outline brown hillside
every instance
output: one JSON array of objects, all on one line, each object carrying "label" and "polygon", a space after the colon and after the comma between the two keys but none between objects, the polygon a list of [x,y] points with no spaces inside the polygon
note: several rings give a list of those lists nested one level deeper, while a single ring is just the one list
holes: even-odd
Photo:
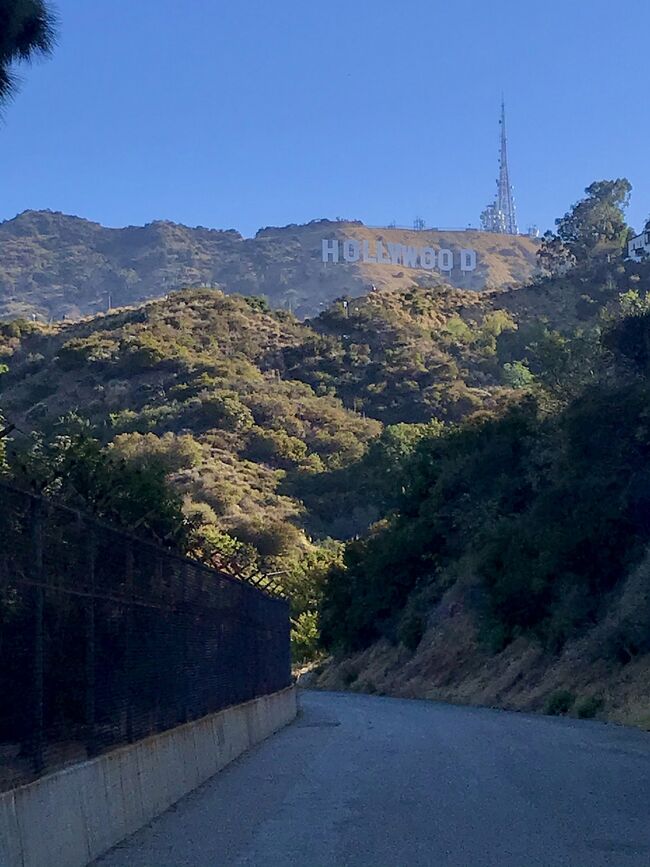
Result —
[{"label": "brown hillside", "polygon": [[[151,299],[178,288],[218,284],[227,292],[266,296],[273,306],[287,308],[301,316],[315,315],[340,295],[364,295],[370,287],[402,289],[416,282],[429,287],[445,283],[464,289],[480,290],[489,287],[505,287],[527,281],[535,269],[536,240],[523,236],[507,236],[471,231],[450,232],[434,230],[372,229],[356,222],[315,221],[306,225],[262,229],[253,239],[244,239],[238,232],[189,227],[160,221],[142,227],[108,228],[83,219],[49,211],[29,211],[0,224],[0,318],[37,317],[44,319],[74,318],[106,310],[110,302],[115,307]],[[475,249],[478,258],[476,271],[463,273],[456,269],[449,274],[394,265],[322,263],[321,240],[347,238],[375,245],[377,241],[438,249]]]}]

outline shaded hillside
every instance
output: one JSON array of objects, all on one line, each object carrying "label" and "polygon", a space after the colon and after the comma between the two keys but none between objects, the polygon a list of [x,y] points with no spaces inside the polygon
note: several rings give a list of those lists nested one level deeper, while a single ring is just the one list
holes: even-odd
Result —
[{"label": "shaded hillside", "polygon": [[617,260],[610,263],[606,261],[591,263],[562,276],[539,278],[522,287],[501,292],[488,292],[490,303],[507,310],[521,323],[543,322],[554,329],[564,332],[591,326],[606,309],[617,308],[620,294],[632,291],[646,292],[650,275],[649,263]]},{"label": "shaded hillside", "polygon": [[[503,414],[476,416],[452,428],[428,427],[406,454],[398,451],[392,461],[394,496],[385,503],[384,519],[347,545],[342,563],[329,571],[320,618],[325,646],[343,656],[318,676],[318,683],[329,688],[357,683],[355,688],[589,716],[602,713],[605,717],[650,725],[647,685],[650,666],[650,501],[648,493],[650,366],[650,295],[628,290],[588,334],[552,335],[546,347],[546,364]],[[585,288],[579,271],[564,285]],[[594,284],[589,297],[598,298],[601,286]],[[649,277],[646,264],[635,276]]]},{"label": "shaded hillside", "polygon": [[[317,632],[315,609],[327,564],[339,556],[339,544],[317,540],[350,538],[366,532],[370,524],[396,508],[404,491],[403,472],[422,442],[449,435],[447,424],[470,416],[497,419],[530,388],[571,382],[571,389],[583,386],[598,368],[574,349],[577,343],[551,330],[552,321],[537,321],[516,309],[517,291],[474,292],[446,287],[411,286],[378,290],[345,304],[339,302],[304,324],[285,311],[272,312],[262,299],[224,294],[217,289],[188,290],[136,307],[76,322],[47,326],[22,320],[0,324],[0,391],[0,412],[19,429],[14,434],[12,465],[19,468],[27,453],[39,459],[45,446],[48,467],[58,467],[60,451],[80,428],[100,441],[109,457],[127,467],[163,466],[167,480],[184,500],[184,510],[213,552],[251,556],[267,571],[282,573],[292,590],[304,626],[305,646],[312,648]],[[621,306],[616,290],[626,288],[625,307],[643,309],[646,299],[628,288],[646,281],[647,270],[612,264],[612,272],[594,287],[583,349],[588,351],[599,334],[603,310]],[[473,528],[494,508],[489,484],[485,503],[472,494],[471,474],[484,465],[493,486],[495,461],[486,457],[453,479],[452,494],[477,502],[477,516],[447,515],[453,527],[458,521]],[[587,293],[581,273],[547,282],[519,290],[531,305],[537,292],[548,298],[561,287],[566,311]],[[420,556],[412,540],[398,549]],[[390,562],[382,572],[400,576],[396,563]],[[547,453],[546,436],[541,438],[538,452]],[[46,446],[31,435],[32,430],[44,435]],[[433,538],[425,520],[424,539]]]},{"label": "shaded hillside", "polygon": [[[291,310],[300,316],[315,315],[339,295],[364,295],[373,284],[379,288],[406,288],[415,281],[430,287],[445,283],[478,290],[491,286],[503,287],[526,281],[534,271],[537,242],[533,239],[476,232],[413,231],[396,229],[371,229],[355,222],[314,221],[308,225],[261,229],[255,238],[245,240],[238,232],[188,227],[161,220],[142,227],[111,229],[80,218],[49,211],[28,211],[0,224],[0,318],[37,317],[43,320],[70,319],[161,296],[175,289],[219,284],[226,292],[266,296],[272,306]],[[366,241],[452,249],[457,257],[461,248],[474,248],[478,256],[476,271],[461,273],[457,265],[450,274],[400,266],[322,261],[322,240],[347,238]]]},{"label": "shaded hillside", "polygon": [[445,285],[428,288],[412,283],[404,288],[384,288],[349,301],[334,304],[306,324],[309,328],[298,343],[284,347],[278,366],[288,375],[310,383],[317,391],[335,393],[348,406],[387,423],[425,422],[432,418],[455,422],[478,410],[498,410],[532,375],[551,376],[561,356],[548,356],[570,333],[581,332],[587,340],[601,328],[602,322],[619,311],[622,297],[634,306],[634,295],[649,284],[650,264],[619,261],[591,265],[563,276],[539,279],[522,287],[478,293]]}]

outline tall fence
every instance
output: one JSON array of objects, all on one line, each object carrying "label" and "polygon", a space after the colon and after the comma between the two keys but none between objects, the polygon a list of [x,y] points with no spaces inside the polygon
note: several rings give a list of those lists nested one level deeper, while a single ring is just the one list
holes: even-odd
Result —
[{"label": "tall fence", "polygon": [[35,778],[43,773],[221,709],[286,687],[290,682],[289,617],[287,601],[105,525],[85,515],[24,492],[0,484],[0,791]]}]

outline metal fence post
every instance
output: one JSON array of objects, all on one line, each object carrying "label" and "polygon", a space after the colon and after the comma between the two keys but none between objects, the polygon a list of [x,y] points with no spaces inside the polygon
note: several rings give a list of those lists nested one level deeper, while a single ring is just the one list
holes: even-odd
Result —
[{"label": "metal fence post", "polygon": [[33,622],[34,626],[33,641],[33,691],[31,753],[35,774],[41,774],[45,768],[44,755],[44,616],[43,557],[43,509],[41,501],[37,498],[31,498],[31,534],[32,548],[31,577],[33,584]]},{"label": "metal fence post", "polygon": [[133,603],[134,581],[134,557],[132,541],[128,538],[125,545],[125,579],[127,604],[126,619],[125,656],[126,727],[126,738],[128,742],[133,742],[135,738],[133,720],[133,701],[134,697],[133,682],[134,673],[133,668],[134,657],[133,650]]},{"label": "metal fence post", "polygon": [[96,542],[94,527],[88,526],[86,542],[86,560],[87,584],[89,593],[86,608],[85,661],[85,704],[86,742],[87,751],[90,756],[95,755],[97,750],[95,724],[96,720],[96,711],[95,640],[95,584]]},{"label": "metal fence post", "polygon": [[188,646],[189,632],[189,612],[188,599],[190,570],[192,567],[186,561],[181,568],[181,597],[180,601],[181,623],[181,668],[179,682],[181,697],[179,720],[183,724],[189,720],[189,696],[191,688],[191,681],[189,669],[189,650]]},{"label": "metal fence post", "polygon": [[[166,723],[163,707],[165,703],[163,698],[164,680],[169,677],[169,672],[163,670],[162,666],[158,663],[148,661],[147,670],[148,676],[153,678],[155,686],[154,705],[154,716],[153,725],[154,731],[160,731]],[[164,562],[159,553],[155,559],[155,570],[154,574],[155,586],[154,593],[159,599],[164,583]],[[156,627],[149,626],[149,636],[153,633],[155,637],[154,642],[156,646],[161,647],[160,633],[161,625],[165,631],[167,626],[162,612]]]}]

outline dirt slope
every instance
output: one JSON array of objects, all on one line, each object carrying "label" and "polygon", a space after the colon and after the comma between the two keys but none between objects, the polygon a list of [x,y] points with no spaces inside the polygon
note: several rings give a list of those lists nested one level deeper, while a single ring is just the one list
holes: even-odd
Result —
[{"label": "dirt slope", "polygon": [[580,639],[569,643],[559,655],[546,652],[538,644],[521,637],[499,653],[493,654],[480,641],[470,605],[466,604],[466,592],[456,585],[430,614],[428,628],[415,651],[382,640],[363,651],[340,660],[332,659],[302,676],[303,685],[316,688],[376,693],[408,698],[422,698],[457,703],[545,713],[553,711],[556,698],[564,694],[568,707],[561,710],[575,716],[586,715],[650,730],[650,655],[643,655],[625,664],[602,657],[603,626],[597,627]]}]

